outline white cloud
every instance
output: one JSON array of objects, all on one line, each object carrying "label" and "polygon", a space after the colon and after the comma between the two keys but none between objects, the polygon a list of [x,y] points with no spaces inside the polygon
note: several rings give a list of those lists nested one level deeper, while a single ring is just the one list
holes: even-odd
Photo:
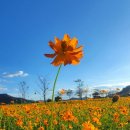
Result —
[{"label": "white cloud", "polygon": [[7,90],[7,88],[5,87],[0,86],[0,92],[3,91]]},{"label": "white cloud", "polygon": [[3,75],[4,78],[8,78],[21,77],[25,77],[29,75],[30,74],[23,72],[25,71],[18,71],[14,73],[10,73],[4,72]]},{"label": "white cloud", "polygon": [[20,96],[16,93],[8,93],[8,95],[15,97],[19,97]]},{"label": "white cloud", "polygon": [[119,87],[120,88],[126,87],[126,86],[130,85],[130,82],[120,82],[118,83],[106,84],[102,84],[94,85],[95,88],[113,88],[114,89]]}]

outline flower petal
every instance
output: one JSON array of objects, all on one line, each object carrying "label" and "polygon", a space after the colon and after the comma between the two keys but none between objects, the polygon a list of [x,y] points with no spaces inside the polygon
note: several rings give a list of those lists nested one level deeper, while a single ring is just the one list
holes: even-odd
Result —
[{"label": "flower petal", "polygon": [[82,51],[77,51],[79,52],[70,52],[71,55],[76,55],[80,53],[82,53]]},{"label": "flower petal", "polygon": [[63,42],[64,41],[68,42],[70,39],[69,35],[67,34],[65,34],[63,38]]},{"label": "flower petal", "polygon": [[57,55],[56,57],[51,64],[55,65],[53,66],[58,66],[62,64],[63,62],[63,57],[61,55]]},{"label": "flower petal", "polygon": [[56,55],[56,53],[52,54],[43,54],[47,57],[50,58],[54,58]]},{"label": "flower petal", "polygon": [[71,64],[72,63],[72,59],[70,55],[68,54],[67,53],[65,57],[64,55],[64,66],[68,64]]},{"label": "flower petal", "polygon": [[83,56],[83,52],[80,52],[74,55],[74,56],[78,58],[79,59],[81,59]]},{"label": "flower petal", "polygon": [[66,55],[64,57],[64,66],[68,64],[74,64],[75,65],[79,63],[79,57],[78,57],[74,55],[72,55],[68,53],[66,53]]},{"label": "flower petal", "polygon": [[79,61],[74,60],[73,59],[72,64],[75,65],[79,64]]},{"label": "flower petal", "polygon": [[61,40],[59,40],[56,36],[55,39],[55,47],[58,52],[61,50]]},{"label": "flower petal", "polygon": [[78,43],[78,40],[76,38],[72,38],[70,42],[69,41],[69,46],[70,46],[74,49],[75,49]]},{"label": "flower petal", "polygon": [[74,57],[72,61],[72,64],[75,65],[79,64],[80,60],[79,62],[79,58],[75,57]]},{"label": "flower petal", "polygon": [[54,40],[55,42],[55,44],[59,44],[61,42],[60,39],[59,40],[56,36]]},{"label": "flower petal", "polygon": [[49,45],[56,53],[57,50],[55,44],[51,41],[50,40]]},{"label": "flower petal", "polygon": [[84,46],[80,46],[80,47],[74,49],[73,52],[75,52],[82,51],[83,47]]}]

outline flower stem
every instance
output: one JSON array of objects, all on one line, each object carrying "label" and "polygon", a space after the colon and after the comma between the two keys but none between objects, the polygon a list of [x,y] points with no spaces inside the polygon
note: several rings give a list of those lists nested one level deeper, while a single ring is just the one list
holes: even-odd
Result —
[{"label": "flower stem", "polygon": [[62,63],[59,67],[59,68],[56,75],[53,87],[52,97],[52,101],[54,101],[54,93],[56,85],[56,84],[58,77],[59,73],[61,69]]}]

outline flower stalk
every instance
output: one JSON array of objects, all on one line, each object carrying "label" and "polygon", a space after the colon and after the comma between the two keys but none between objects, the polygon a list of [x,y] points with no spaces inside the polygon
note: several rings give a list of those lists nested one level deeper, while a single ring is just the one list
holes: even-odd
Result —
[{"label": "flower stalk", "polygon": [[62,64],[61,64],[58,69],[54,82],[53,86],[52,97],[52,101],[54,101],[54,95],[56,84],[58,77],[59,73],[61,69]]}]

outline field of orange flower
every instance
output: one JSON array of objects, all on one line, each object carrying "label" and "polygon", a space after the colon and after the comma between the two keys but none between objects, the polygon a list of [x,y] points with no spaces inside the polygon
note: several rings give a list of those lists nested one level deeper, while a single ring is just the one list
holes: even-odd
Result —
[{"label": "field of orange flower", "polygon": [[90,99],[82,101],[75,101],[59,102],[55,103],[53,102],[45,104],[43,103],[25,104],[19,105],[15,104],[9,105],[1,105],[0,108],[0,129],[5,130],[130,130],[130,97],[122,97],[116,102],[112,103],[112,99],[108,98],[100,99]]},{"label": "field of orange flower", "polygon": [[[54,42],[50,41],[49,46],[53,49],[54,53],[52,54],[45,54],[45,56],[50,58],[54,58],[53,62],[51,63],[55,66],[59,66],[59,68],[54,81],[52,96],[52,102],[48,103],[42,103],[24,104],[20,105],[16,104],[6,105],[1,105],[0,108],[0,129],[5,130],[130,130],[130,97],[120,98],[120,100],[118,95],[115,95],[112,99],[108,98],[95,99],[91,99],[75,101],[63,101],[55,103],[54,100],[54,95],[56,84],[57,79],[62,65],[64,65],[64,66],[68,64],[77,65],[80,61],[80,60],[83,56],[82,46],[77,46],[78,42],[79,41],[75,38],[71,39],[69,35],[65,34],[62,40],[55,38]],[[64,93],[64,90],[60,92]]]}]

